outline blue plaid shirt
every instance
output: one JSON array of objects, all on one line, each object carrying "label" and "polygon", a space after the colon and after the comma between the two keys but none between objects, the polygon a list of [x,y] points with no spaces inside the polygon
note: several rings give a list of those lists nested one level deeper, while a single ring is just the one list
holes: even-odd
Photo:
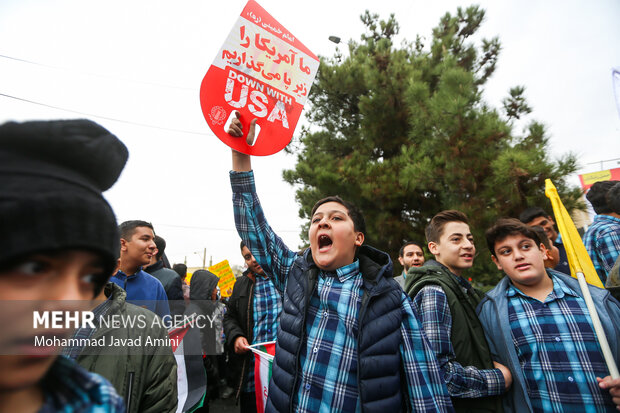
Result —
[{"label": "blue plaid shirt", "polygon": [[620,254],[620,219],[606,215],[596,215],[593,223],[588,229],[584,235],[583,242],[590,256],[601,281],[604,286],[609,272],[610,272]]},{"label": "blue plaid shirt", "polygon": [[113,386],[104,378],[97,374],[88,372],[71,360],[63,356],[59,356],[54,363],[42,381],[42,387],[45,399],[44,404],[38,413],[121,413],[125,412],[125,406],[123,400],[116,392]]},{"label": "blue plaid shirt", "polygon": [[[505,389],[505,381],[503,375],[499,369],[479,369],[473,366],[463,366],[457,361],[451,340],[452,318],[446,295],[442,288],[436,285],[429,285],[422,288],[413,300],[413,304],[422,322],[427,337],[437,357],[438,361],[444,372],[444,378],[451,396],[459,398],[475,398],[498,395],[503,393]],[[468,282],[460,277],[455,276],[462,287],[466,290],[472,288]]]},{"label": "blue plaid shirt", "polygon": [[[279,317],[282,307],[280,293],[268,277],[264,277],[255,273],[255,278],[253,304],[253,340],[252,344],[276,340]],[[254,381],[254,368],[249,368],[247,374],[245,392],[252,392],[255,390]]]},{"label": "blue plaid shirt", "polygon": [[[306,342],[301,355],[301,381],[293,396],[295,412],[338,411],[361,411],[357,383],[357,347],[356,334],[363,287],[358,261],[332,272],[320,272],[316,289],[310,300],[306,321]],[[237,230],[263,269],[274,277],[273,281],[280,291],[284,291],[288,273],[297,256],[273,231],[266,221],[255,190],[253,172],[231,172],[234,212]],[[401,327],[402,342],[400,350],[409,406],[415,412],[453,411],[450,399],[434,354],[420,328],[410,300],[403,292],[401,305],[403,320]]]},{"label": "blue plaid shirt", "polygon": [[611,412],[616,410],[608,392],[599,388],[595,377],[605,377],[609,374],[591,323],[584,300],[557,277],[552,276],[554,288],[543,303],[528,296],[512,285],[506,291],[509,321],[517,354],[523,373],[527,390],[534,412],[548,413],[575,412]]}]

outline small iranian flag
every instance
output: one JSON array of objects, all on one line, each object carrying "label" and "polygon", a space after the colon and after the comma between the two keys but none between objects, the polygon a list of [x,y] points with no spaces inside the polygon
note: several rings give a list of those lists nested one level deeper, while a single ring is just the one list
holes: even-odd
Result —
[{"label": "small iranian flag", "polygon": [[258,413],[264,413],[267,401],[268,393],[268,388],[272,373],[272,364],[275,353],[275,341],[259,343],[249,346],[250,350],[254,353],[255,359],[255,387],[257,410]]}]

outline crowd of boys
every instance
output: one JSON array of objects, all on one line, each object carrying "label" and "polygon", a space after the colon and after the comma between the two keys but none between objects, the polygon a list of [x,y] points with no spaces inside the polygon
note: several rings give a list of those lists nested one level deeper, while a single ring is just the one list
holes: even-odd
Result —
[{"label": "crowd of boys", "polygon": [[[237,230],[261,266],[267,269],[284,298],[267,408],[272,411],[376,411],[381,410],[488,412],[509,411],[520,412],[613,411],[620,402],[620,380],[610,378],[577,281],[558,271],[544,268],[546,264],[569,273],[566,251],[548,213],[531,210],[519,220],[501,220],[486,233],[494,263],[507,275],[486,297],[474,288],[462,273],[473,265],[476,249],[466,216],[458,211],[443,211],[434,216],[426,230],[428,249],[436,258],[419,267],[413,264],[413,253],[405,260],[405,244],[398,260],[409,270],[402,275],[408,296],[399,297],[388,275],[392,263],[379,251],[364,245],[364,220],[356,207],[335,196],[320,200],[313,207],[308,235],[310,247],[300,255],[288,249],[267,223],[256,192],[250,157],[233,150],[230,175]],[[619,303],[606,291],[591,287],[616,363],[619,358],[618,339]],[[234,119],[229,132],[234,136],[243,136],[242,124]],[[420,342],[411,332],[422,333]],[[534,228],[542,225],[544,236]]]},{"label": "crowd of boys", "polygon": [[[289,249],[268,224],[257,195],[250,157],[233,150],[231,178],[235,224],[242,241],[240,248],[248,269],[235,285],[221,326],[230,352],[236,394],[242,413],[257,409],[249,344],[277,340],[266,410],[282,412],[356,411],[475,412],[607,412],[620,405],[620,379],[611,379],[582,292],[567,266],[565,248],[550,216],[541,210],[526,210],[519,219],[501,219],[485,233],[493,261],[506,276],[486,295],[475,289],[465,275],[477,255],[467,216],[457,210],[441,211],[431,219],[426,229],[427,247],[435,259],[424,262],[424,245],[414,242],[404,244],[398,258],[405,271],[394,278],[391,258],[385,253],[365,244],[365,220],[360,210],[336,195],[319,200],[312,210],[308,236],[310,247],[300,253]],[[21,300],[68,311],[77,307],[75,302],[89,302],[94,314],[140,314],[151,320],[181,311],[167,300],[182,301],[185,284],[171,271],[164,271],[153,227],[146,221],[128,221],[117,227],[114,213],[101,194],[115,183],[127,160],[127,150],[116,137],[92,121],[10,122],[0,126],[0,299],[4,333],[0,343],[0,411],[31,412],[177,412],[177,365],[170,346],[137,356],[119,347],[114,354],[100,354],[81,347],[32,349],[32,332],[15,327],[25,314],[10,300]],[[588,197],[598,215],[584,239],[601,279],[605,282],[620,252],[616,182],[593,186]],[[620,358],[620,305],[606,290],[588,286],[616,364]],[[70,333],[77,338],[139,334],[165,338],[168,332],[162,326],[145,332],[108,330],[98,323],[94,328],[82,327]],[[189,287],[190,298],[218,301],[216,278],[207,272],[194,277]],[[229,134],[242,137],[244,132],[238,119],[232,121]]]}]

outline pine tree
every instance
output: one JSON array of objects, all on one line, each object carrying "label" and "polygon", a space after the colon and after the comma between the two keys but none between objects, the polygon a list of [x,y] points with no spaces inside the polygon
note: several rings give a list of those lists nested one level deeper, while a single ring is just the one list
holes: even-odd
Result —
[{"label": "pine tree", "polygon": [[[296,169],[284,171],[284,180],[299,187],[296,193],[301,218],[308,218],[314,202],[325,196],[337,194],[359,206],[364,212],[367,223],[367,243],[388,252],[395,260],[399,247],[407,240],[416,239],[424,242],[424,228],[433,215],[444,209],[458,209],[468,214],[479,254],[474,269],[468,273],[482,284],[493,285],[499,278],[484,244],[484,231],[499,217],[516,216],[528,206],[537,205],[551,209],[543,190],[545,177],[552,179],[568,209],[579,207],[580,189],[567,186],[566,177],[577,170],[575,155],[568,154],[557,160],[550,159],[548,140],[543,123],[531,122],[522,135],[515,133],[515,122],[532,111],[524,97],[525,87],[513,87],[504,101],[502,111],[491,107],[482,100],[483,87],[495,70],[501,46],[497,38],[474,43],[470,38],[481,26],[485,11],[474,5],[466,9],[458,8],[455,17],[446,12],[434,30],[430,46],[426,48],[421,38],[395,46],[393,40],[400,30],[393,14],[385,21],[367,11],[360,17],[366,28],[360,42],[349,41],[347,58],[339,53],[330,58],[322,58],[317,78],[311,92],[308,117],[312,126],[304,131],[286,150],[297,155]],[[301,236],[307,237],[305,228]]]}]

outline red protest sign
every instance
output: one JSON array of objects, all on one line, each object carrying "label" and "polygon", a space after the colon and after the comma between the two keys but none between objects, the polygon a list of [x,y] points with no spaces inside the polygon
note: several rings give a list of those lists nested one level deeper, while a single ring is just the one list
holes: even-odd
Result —
[{"label": "red protest sign", "polygon": [[[233,149],[251,155],[271,155],[283,149],[291,140],[319,65],[318,58],[256,2],[249,0],[204,78],[200,90],[200,100],[203,114],[210,128],[218,138]],[[233,111],[239,111],[246,135],[251,120],[256,118],[261,130],[253,146],[248,145],[245,139],[231,137],[223,127]]]}]

